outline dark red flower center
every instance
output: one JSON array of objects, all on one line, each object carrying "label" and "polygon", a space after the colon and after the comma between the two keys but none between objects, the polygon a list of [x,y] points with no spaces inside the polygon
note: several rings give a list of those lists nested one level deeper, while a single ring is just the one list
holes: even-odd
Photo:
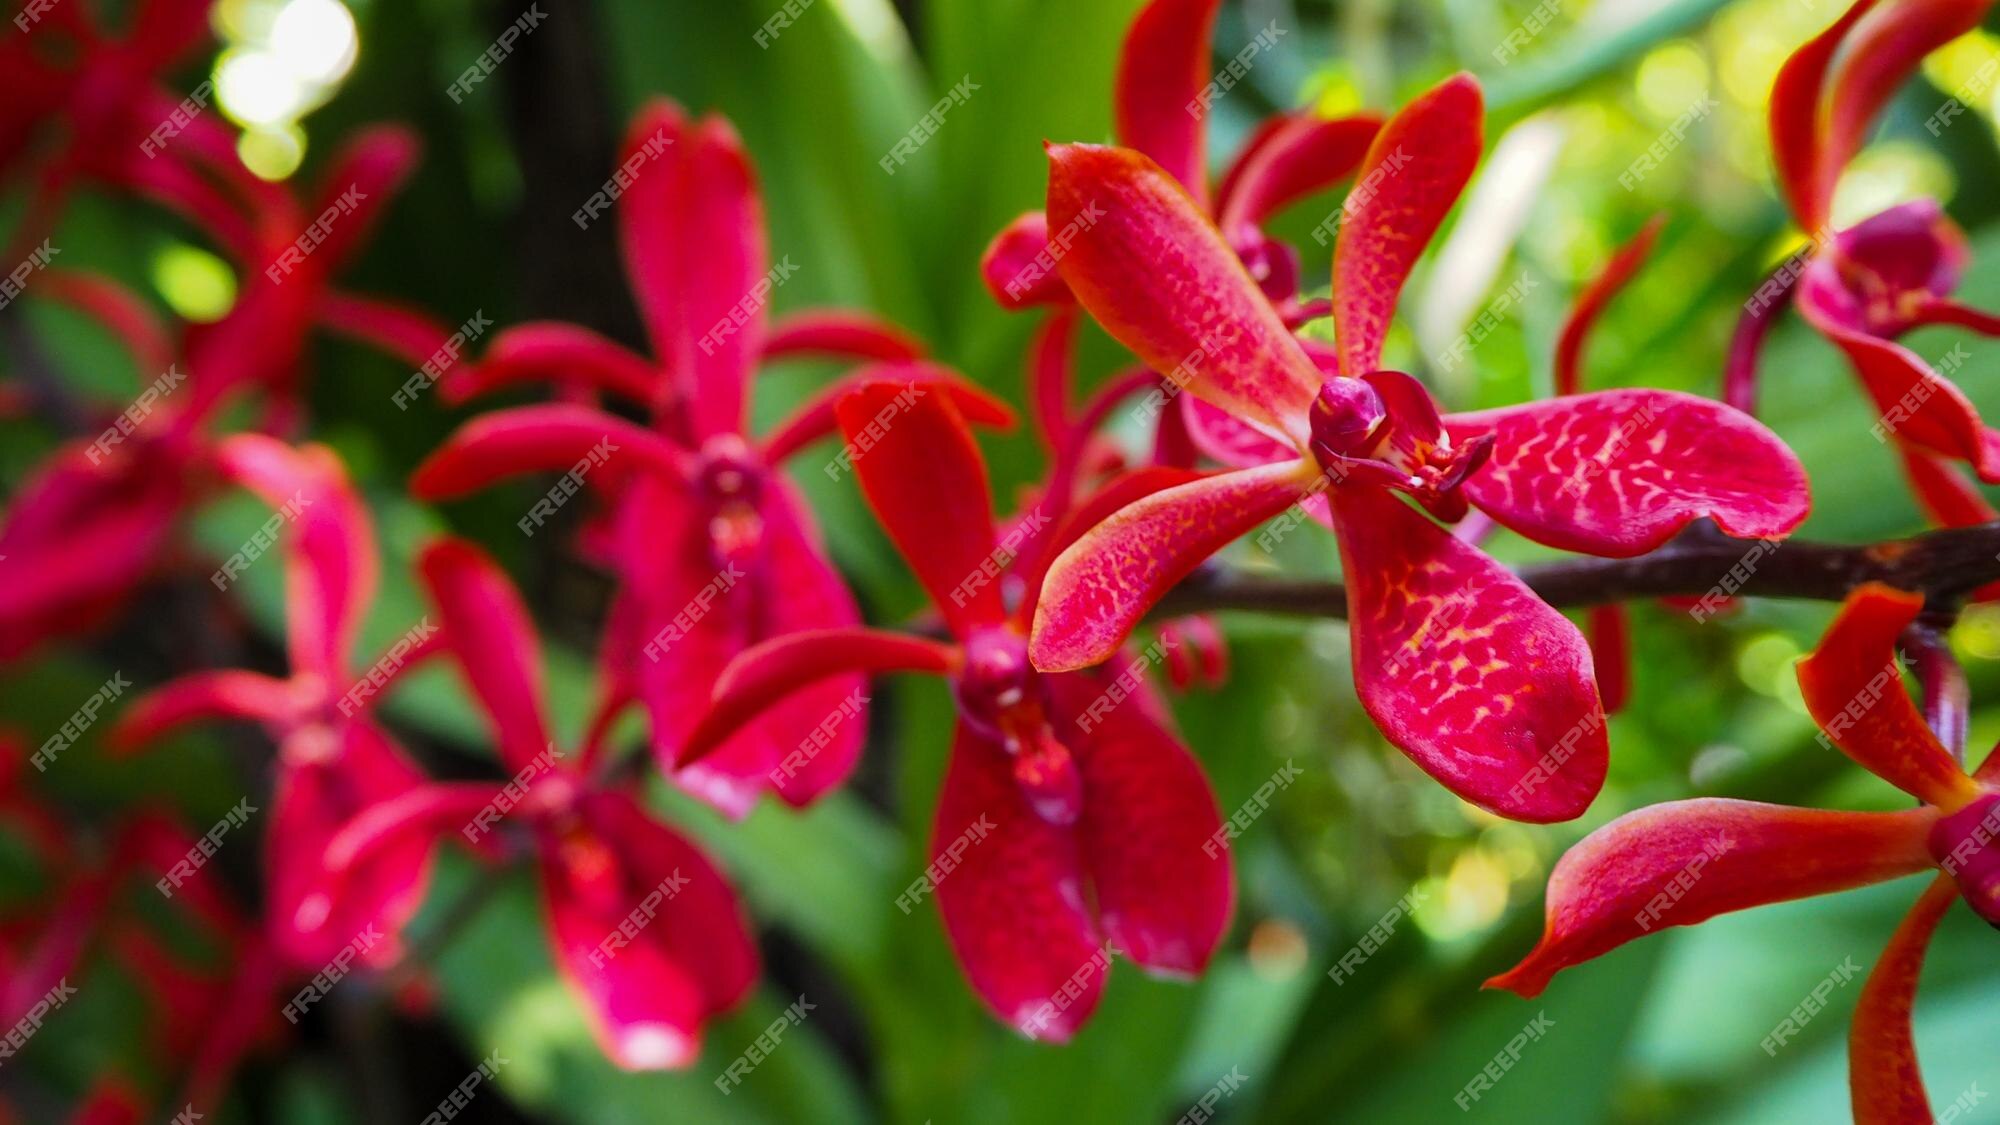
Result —
[{"label": "dark red flower center", "polygon": [[1893,339],[1913,326],[1927,306],[1955,291],[1968,259],[1964,236],[1933,200],[1919,200],[1884,211],[1834,236],[1815,272],[1829,271],[1834,283],[1811,286],[1824,302],[1835,302],[1834,314],[1871,334]]},{"label": "dark red flower center", "polygon": [[961,714],[967,725],[1011,757],[1013,777],[1024,798],[1039,817],[1053,824],[1071,824],[1081,815],[1083,795],[1081,778],[1072,752],[1051,730],[1047,715],[1045,686],[1029,660],[1026,639],[1011,628],[996,625],[976,632],[964,643],[965,666],[954,686]]},{"label": "dark red flower center", "polygon": [[709,527],[713,551],[718,565],[745,560],[761,543],[763,528],[761,508],[765,486],[765,467],[739,435],[722,433],[707,440],[700,450],[693,482],[694,490],[710,510]]},{"label": "dark red flower center", "polygon": [[1309,413],[1311,450],[1332,485],[1366,484],[1405,491],[1441,519],[1459,520],[1468,508],[1458,486],[1491,455],[1491,434],[1463,444],[1454,444],[1430,395],[1414,378],[1401,372],[1381,371],[1357,378],[1334,376],[1325,381]]}]

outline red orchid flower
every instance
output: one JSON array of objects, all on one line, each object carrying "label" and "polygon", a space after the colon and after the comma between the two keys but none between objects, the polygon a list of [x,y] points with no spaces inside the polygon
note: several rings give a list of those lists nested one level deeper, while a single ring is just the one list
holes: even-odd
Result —
[{"label": "red orchid flower", "polygon": [[156,886],[176,880],[172,902],[210,950],[205,962],[192,962],[180,948],[184,935],[167,941],[138,910],[112,917],[107,927],[111,950],[150,1002],[152,1035],[169,1070],[178,1077],[178,1095],[167,1104],[214,1113],[238,1068],[249,1055],[279,1039],[287,1025],[280,1018],[283,986],[290,977],[322,971],[325,961],[303,970],[291,967],[260,924],[234,901],[211,866],[197,867],[190,877],[177,872],[198,849],[199,839],[163,814],[142,811],[123,825],[116,853],[118,867],[146,883],[143,895],[154,895]]},{"label": "red orchid flower", "polygon": [[[1893,207],[1845,229],[1834,230],[1829,216],[1835,185],[1883,107],[1928,53],[1978,26],[1993,0],[1857,0],[1840,19],[1789,57],[1774,83],[1770,106],[1770,127],[1779,183],[1795,220],[1811,241],[1805,259],[1792,258],[1753,296],[1740,323],[1727,377],[1728,402],[1746,410],[1753,405],[1757,355],[1770,323],[1790,295],[1807,321],[1845,352],[1882,417],[1876,436],[1894,440],[1914,492],[1933,520],[1951,526],[1995,519],[1995,511],[1950,462],[1964,462],[1985,483],[2000,483],[2000,434],[1984,424],[1966,396],[1926,360],[1895,340],[1920,325],[1954,324],[1988,336],[2000,334],[2000,318],[1951,300],[1969,258],[1965,235],[1933,199],[1921,199]],[[1951,120],[1936,115],[1927,123],[1936,134]]]},{"label": "red orchid flower", "polygon": [[550,945],[558,968],[580,1000],[605,1053],[619,1066],[632,1070],[686,1067],[698,1056],[703,1024],[738,1003],[754,984],[759,962],[734,891],[721,873],[691,842],[657,821],[629,793],[606,786],[598,754],[603,723],[596,723],[580,753],[557,750],[543,714],[540,647],[527,608],[507,578],[489,558],[468,543],[448,539],[425,550],[420,564],[447,646],[488,718],[500,757],[513,779],[504,785],[484,782],[431,783],[413,787],[396,800],[376,806],[347,826],[327,849],[326,864],[335,875],[359,870],[419,839],[455,834],[477,843],[506,817],[526,828],[539,867]]},{"label": "red orchid flower", "polygon": [[[747,434],[746,387],[760,360],[810,353],[913,364],[920,348],[896,330],[851,313],[812,312],[767,330],[765,307],[772,286],[760,200],[746,152],[726,120],[690,121],[670,102],[644,107],[629,130],[623,164],[634,172],[619,205],[626,264],[655,353],[650,361],[574,325],[550,323],[522,325],[501,334],[479,364],[446,380],[444,391],[456,399],[528,379],[555,377],[576,388],[607,391],[651,409],[650,429],[578,403],[498,410],[469,422],[421,467],[412,483],[417,495],[436,500],[461,495],[509,474],[569,468],[608,446],[621,450],[586,479],[612,501],[610,519],[592,536],[622,583],[608,625],[602,666],[621,703],[637,697],[650,713],[655,754],[665,769],[709,698],[717,673],[742,648],[788,631],[858,625],[859,610],[825,556],[810,515],[780,465],[834,429],[832,404],[852,378],[809,401],[762,439]],[[844,780],[858,755],[865,722],[845,724],[801,773],[778,772],[779,761],[813,736],[820,719],[860,686],[851,680],[827,685],[761,719],[715,756],[675,776],[679,783],[731,815],[742,816],[765,790],[801,807]],[[922,365],[927,379],[947,386],[977,418],[1005,422],[1007,407],[941,369]]]},{"label": "red orchid flower", "polygon": [[[291,447],[262,435],[236,435],[218,445],[215,461],[220,474],[260,496],[286,524],[287,650],[292,673],[287,680],[235,669],[194,673],[162,686],[132,704],[112,731],[114,744],[129,751],[195,721],[229,719],[260,722],[279,745],[278,766],[264,837],[270,941],[293,966],[315,972],[367,927],[385,935],[363,953],[369,964],[393,964],[402,954],[397,936],[421,904],[430,869],[428,843],[414,838],[329,882],[322,864],[323,851],[341,827],[375,804],[400,796],[422,780],[422,774],[382,728],[368,717],[367,706],[392,678],[436,650],[435,629],[421,625],[358,676],[351,662],[355,640],[379,581],[375,537],[365,504],[332,451],[322,446]],[[233,574],[231,562],[217,574]]]},{"label": "red orchid flower", "polygon": [[[983,462],[965,420],[947,398],[912,384],[885,383],[854,391],[835,407],[842,427],[854,443],[877,437],[855,470],[871,506],[941,613],[954,643],[863,628],[830,629],[775,638],[741,654],[718,681],[715,704],[687,740],[684,758],[696,761],[757,716],[818,684],[870,672],[917,671],[950,678],[958,710],[950,761],[933,825],[929,874],[905,898],[934,891],[952,946],[974,989],[997,1016],[1030,1037],[1067,1042],[1100,1000],[1112,947],[1151,972],[1181,976],[1201,973],[1224,932],[1234,893],[1217,803],[1195,758],[1169,733],[1167,713],[1145,685],[1145,656],[1120,669],[1042,676],[1027,661],[1026,632],[1040,585],[1033,540],[1063,532],[1037,511],[996,530]],[[1151,468],[1112,487],[1112,504],[1189,475]]]},{"label": "red orchid flower", "polygon": [[420,368],[452,334],[431,317],[404,304],[338,291],[330,282],[336,267],[352,259],[417,153],[413,139],[403,130],[379,127],[354,140],[334,161],[322,207],[303,217],[287,195],[263,200],[257,249],[247,251],[238,301],[216,324],[191,326],[177,345],[147,303],[116,283],[93,274],[50,269],[38,274],[25,295],[73,307],[125,346],[149,387],[118,413],[90,419],[87,434],[61,447],[20,486],[0,524],[0,639],[0,661],[18,658],[46,640],[90,629],[116,611],[159,565],[181,514],[205,495],[216,477],[213,430],[226,406],[243,394],[258,395],[269,425],[287,429],[296,422],[308,334],[316,324],[326,325]]},{"label": "red orchid flower", "polygon": [[39,901],[28,911],[0,914],[0,1027],[11,1029],[37,1003],[80,967],[118,882],[119,866],[91,856],[89,844],[22,784],[22,767],[30,760],[26,741],[13,731],[0,731],[0,830],[17,842],[37,869],[44,871],[55,892],[53,900]]},{"label": "red orchid flower", "polygon": [[[1116,129],[1120,143],[1149,157],[1184,186],[1198,208],[1208,215],[1289,323],[1324,314],[1324,309],[1298,303],[1299,259],[1295,250],[1264,235],[1260,224],[1284,207],[1336,184],[1353,173],[1382,122],[1371,114],[1324,120],[1309,111],[1284,112],[1263,120],[1254,130],[1218,184],[1211,190],[1206,156],[1205,119],[1216,92],[1209,87],[1213,28],[1222,0],[1152,0],[1135,16],[1122,47],[1115,92]],[[982,258],[982,276],[995,300],[1009,309],[1074,300],[1055,266],[1071,240],[1096,220],[1093,213],[1056,222],[1037,210],[1018,217],[996,236]]]},{"label": "red orchid flower", "polygon": [[269,200],[275,189],[249,172],[238,160],[230,127],[211,111],[212,97],[183,99],[162,84],[162,78],[208,41],[211,0],[145,0],[132,6],[129,25],[121,37],[102,28],[88,0],[21,7],[26,24],[0,41],[0,181],[32,174],[32,198],[11,242],[11,262],[51,232],[71,191],[80,183],[94,182],[155,200],[237,249],[255,244],[258,229],[242,217],[245,203]]},{"label": "red orchid flower", "polygon": [[1517,820],[1552,821],[1578,816],[1599,789],[1607,764],[1606,729],[1587,648],[1578,630],[1504,568],[1398,499],[1405,492],[1433,516],[1456,522],[1475,505],[1501,525],[1548,546],[1617,558],[1654,550],[1695,519],[1711,518],[1733,536],[1782,536],[1804,519],[1808,504],[1804,471],[1778,439],[1748,416],[1690,394],[1640,389],[1607,391],[1445,417],[1415,378],[1378,367],[1386,327],[1410,269],[1471,175],[1481,149],[1482,103],[1477,83],[1462,74],[1423,94],[1383,127],[1362,167],[1361,180],[1394,162],[1398,170],[1363,198],[1349,197],[1333,260],[1336,351],[1301,346],[1181,186],[1139,152],[1082,145],[1052,145],[1048,214],[1058,222],[1097,206],[1105,216],[1073,243],[1060,268],[1081,305],[1118,340],[1239,425],[1238,468],[1161,491],[1119,511],[1071,545],[1051,567],[1036,618],[1030,655],[1042,671],[1069,671],[1105,660],[1172,585],[1231,540],[1307,498],[1329,501],[1347,581],[1351,641],[1361,703],[1390,740],[1460,797]]},{"label": "red orchid flower", "polygon": [[[266,945],[205,867],[181,879],[173,902],[201,934],[226,953],[220,973],[196,968],[152,931],[145,911],[132,910],[122,895],[133,882],[144,882],[147,896],[191,855],[199,855],[196,838],[160,813],[143,810],[124,819],[103,846],[70,829],[19,783],[26,745],[10,732],[0,732],[0,828],[17,837],[60,890],[57,899],[21,917],[0,917],[0,1026],[15,1027],[33,1005],[89,968],[91,948],[101,939],[152,1003],[151,1033],[161,1057],[176,1073],[184,1071],[186,1091],[203,1106],[212,1105],[243,1055],[274,1031],[278,964]],[[101,1083],[86,1106],[105,1105],[109,1086]]]},{"label": "red orchid flower", "polygon": [[1696,924],[1716,914],[1867,885],[1933,868],[1941,870],[1902,922],[1862,991],[1850,1037],[1850,1080],[1857,1125],[1911,1125],[1933,1121],[1920,1077],[1910,1026],[1914,992],[1928,941],[1951,902],[1962,895],[1975,914],[2000,926],[2000,858],[1988,847],[2000,807],[2000,754],[1969,776],[1929,728],[1905,691],[1895,652],[1896,640],[1921,610],[1922,597],[1871,584],[1852,593],[1815,652],[1798,666],[1800,684],[1809,710],[1834,745],[1863,767],[1920,800],[1922,807],[1898,812],[1830,812],[1724,799],[1677,800],[1630,813],[1593,832],[1564,856],[1550,877],[1544,938],[1522,963],[1486,983],[1531,997],[1540,993],[1554,974],[1660,928]]}]

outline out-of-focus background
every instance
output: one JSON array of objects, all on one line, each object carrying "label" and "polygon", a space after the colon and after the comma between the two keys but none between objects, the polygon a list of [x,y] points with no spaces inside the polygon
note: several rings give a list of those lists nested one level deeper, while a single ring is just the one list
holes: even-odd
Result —
[{"label": "out-of-focus background", "polygon": [[[1635,604],[1636,695],[1613,723],[1610,784],[1584,821],[1546,828],[1503,823],[1456,800],[1385,746],[1356,705],[1343,626],[1225,616],[1235,669],[1224,688],[1175,698],[1183,729],[1230,812],[1290,762],[1303,771],[1235,841],[1240,905],[1223,953],[1198,983],[1152,981],[1121,962],[1096,1017],[1067,1049],[1024,1042],[978,1008],[928,907],[905,915],[893,901],[919,874],[948,740],[946,689],[903,679],[877,685],[875,726],[856,783],[802,816],[769,801],[738,826],[657,785],[652,800],[717,854],[746,895],[769,965],[756,999],[710,1029],[706,1055],[686,1074],[628,1076],[603,1060],[548,961],[530,879],[511,876],[437,952],[434,1002],[396,1005],[366,984],[243,1075],[226,1119],[299,1123],[418,1120],[490,1050],[510,1060],[459,1121],[1159,1122],[1176,1120],[1213,1088],[1228,1121],[1458,1121],[1453,1096],[1538,1014],[1549,1026],[1463,1118],[1490,1122],[1820,1122],[1846,1119],[1845,1030],[1860,984],[1837,986],[1799,1035],[1773,1053],[1759,1045],[1846,958],[1866,968],[1919,888],[1915,880],[1668,931],[1564,975],[1534,1003],[1477,988],[1533,944],[1548,868],[1585,831],[1640,804],[1718,794],[1841,808],[1893,808],[1907,800],[1816,743],[1791,668],[1829,619],[1828,605],[1755,602],[1706,625],[1669,606]],[[525,8],[470,0],[221,0],[214,13],[221,50],[179,76],[182,91],[208,79],[261,174],[308,177],[357,125],[400,120],[422,134],[425,158],[350,281],[421,305],[443,320],[563,318],[638,342],[611,221],[580,232],[570,215],[611,173],[617,136],[641,99],[661,94],[734,121],[761,172],[774,257],[793,263],[775,310],[830,303],[868,308],[907,326],[947,362],[1019,403],[1026,342],[1040,315],[998,311],[975,268],[988,237],[1042,196],[1042,140],[1109,140],[1114,57],[1137,0],[794,0],[791,26],[758,44],[779,0],[538,0],[546,19],[458,103],[445,89]],[[1577,287],[1655,211],[1670,216],[1654,259],[1607,315],[1585,365],[1591,386],[1656,385],[1714,394],[1729,333],[1748,293],[1798,240],[1773,193],[1763,110],[1782,58],[1840,13],[1833,0],[1247,1],[1224,6],[1216,52],[1229,56],[1273,24],[1284,32],[1213,106],[1211,152],[1221,158],[1273,108],[1388,109],[1455,69],[1479,74],[1489,95],[1489,162],[1407,294],[1391,355],[1460,409],[1548,395],[1554,334]],[[512,522],[547,485],[532,478],[436,509],[407,497],[407,474],[465,416],[427,395],[403,412],[390,399],[411,373],[371,352],[316,342],[308,434],[337,448],[367,492],[389,557],[363,651],[378,651],[423,613],[407,562],[416,544],[447,527],[485,544],[524,587],[551,641],[555,716],[568,732],[583,723],[606,580],[578,560],[570,534],[522,537]],[[2000,306],[1997,36],[1976,32],[1926,62],[1840,188],[1841,222],[1923,194],[1942,199],[1975,243],[1964,301]],[[5,670],[0,721],[40,740],[116,669],[142,688],[194,667],[277,661],[281,567],[252,567],[219,614],[203,580],[213,558],[155,586],[108,632]],[[1921,519],[1842,359],[1788,315],[1765,358],[1764,415],[1812,472],[1815,538],[1860,542],[1920,531]],[[109,761],[93,731],[37,786],[86,821],[162,796],[202,825],[225,813],[271,748],[249,729],[189,737],[145,758]],[[237,284],[216,249],[154,208],[86,193],[61,225],[62,264],[114,274],[184,319],[219,317]],[[1917,1040],[1935,1105],[2000,1085],[1991,1045],[2000,976],[1992,932],[1955,910],[1933,950],[1918,1003]],[[0,1088],[32,1105],[58,1105],[136,1047],[135,997],[113,977],[84,992],[0,1073]],[[837,561],[876,624],[905,621],[922,597],[846,480],[802,477]],[[438,773],[476,773],[485,739],[452,674],[431,667],[399,693],[387,717]],[[127,401],[147,378],[76,318],[29,303],[26,331],[80,394]],[[1972,610],[1951,635],[1974,683],[1973,754],[2000,736],[2000,613]],[[1933,359],[1965,342],[1958,383],[1990,412],[1999,347],[1931,328],[1907,341]],[[818,1006],[737,1089],[719,1093],[714,1076],[800,994]],[[1340,202],[1336,193],[1293,207],[1272,231],[1305,251],[1306,289],[1323,293],[1330,255],[1309,234]],[[1331,537],[1299,533],[1272,560],[1245,542],[1229,554],[1241,566],[1334,575]],[[824,382],[833,368],[791,363],[759,378],[754,414],[767,423]],[[12,490],[56,435],[23,418],[0,423],[0,485]],[[1003,504],[1042,471],[1033,439],[1022,433],[986,439]],[[224,555],[264,518],[255,502],[226,500],[203,510],[196,540]],[[889,175],[878,162],[947,90],[967,91],[913,158]],[[436,927],[480,871],[451,857],[415,929]],[[1507,293],[1501,321],[1448,370],[1434,359]],[[245,890],[255,886],[256,848],[224,848],[214,862]],[[1090,327],[1084,354],[1093,381],[1121,363],[1120,351]],[[1933,135],[1924,123],[1947,96],[1969,88],[1971,113]],[[27,903],[53,890],[2,866],[4,902]],[[1679,124],[1686,136],[1640,176],[1627,174]],[[1365,940],[1374,951],[1337,984],[1327,970]],[[1511,30],[1544,24],[1513,57],[1495,57]],[[1494,550],[1515,562],[1535,552],[1502,535]]]}]

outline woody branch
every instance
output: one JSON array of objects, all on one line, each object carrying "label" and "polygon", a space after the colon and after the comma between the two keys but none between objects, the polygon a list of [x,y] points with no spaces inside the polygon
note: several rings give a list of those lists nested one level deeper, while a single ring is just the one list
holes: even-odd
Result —
[{"label": "woody branch", "polygon": [[[1718,603],[1730,595],[1838,601],[1863,583],[1876,582],[1924,594],[1930,610],[1949,614],[1972,590],[2000,579],[2000,525],[1999,521],[1970,527],[1938,530],[1909,538],[1852,546],[1799,540],[1775,541],[1729,539],[1702,524],[1652,553],[1625,559],[1587,558],[1526,566],[1518,572],[1526,584],[1550,604],[1565,609],[1651,597],[1694,597]],[[1152,614],[1156,618],[1222,610],[1242,610],[1302,616],[1346,618],[1345,590],[1339,583],[1254,576],[1220,566],[1197,571],[1163,598]]]}]

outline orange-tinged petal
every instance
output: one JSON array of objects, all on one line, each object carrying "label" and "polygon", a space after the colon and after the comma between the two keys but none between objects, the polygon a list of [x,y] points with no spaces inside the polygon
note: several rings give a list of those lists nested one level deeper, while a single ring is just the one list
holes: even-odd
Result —
[{"label": "orange-tinged petal", "polygon": [[1483,97],[1476,79],[1462,72],[1419,96],[1387,122],[1375,138],[1346,203],[1333,258],[1334,316],[1342,374],[1360,376],[1378,369],[1382,346],[1401,291],[1412,267],[1472,176],[1483,146]]},{"label": "orange-tinged petal", "polygon": [[1895,649],[1898,636],[1915,619],[1923,604],[1922,596],[1871,583],[1853,592],[1814,652],[1798,665],[1799,681],[1807,708],[1834,744],[1863,767],[1923,801],[1952,811],[1976,794],[1976,786],[1933,733],[1905,689]]},{"label": "orange-tinged petal", "polygon": [[1826,88],[1823,147],[1821,157],[1821,190],[1829,201],[1841,171],[1865,141],[1879,113],[1928,54],[1977,26],[1993,0],[1898,0],[1854,24],[1835,60]]},{"label": "orange-tinged petal", "polygon": [[1016,618],[1024,625],[1030,624],[1039,601],[1042,582],[1048,568],[1060,553],[1087,532],[1121,509],[1151,494],[1199,479],[1205,474],[1193,470],[1154,465],[1131,471],[1108,482],[1066,514],[1050,533],[1037,540],[1016,565],[1015,574],[1021,580],[1024,597]]},{"label": "orange-tinged petal", "polygon": [[1914,999],[1927,948],[1942,917],[1959,895],[1950,877],[1942,875],[1928,887],[1899,925],[1865,984],[1852,1019],[1849,1044],[1850,1084],[1855,1125],[1930,1125],[1934,1120],[1923,1085],[1915,1048],[1912,1023]]},{"label": "orange-tinged petal", "polygon": [[1541,993],[1555,973],[1663,928],[1694,924],[1726,912],[1844,890],[1918,872],[1934,865],[1924,841],[1936,810],[1917,809],[1888,813],[1836,812],[1716,798],[1667,802],[1624,815],[1589,835],[1566,853],[1551,874],[1545,911],[1546,932],[1535,950],[1516,967],[1485,982],[1530,998]]},{"label": "orange-tinged petal", "polygon": [[1034,664],[1044,671],[1068,671],[1101,662],[1115,651],[1145,614],[1169,589],[1222,547],[1298,501],[1312,485],[1318,470],[1310,461],[1298,460],[1217,474],[1152,493],[1112,514],[1065,549],[1048,569],[1035,615],[1030,651]]},{"label": "orange-tinged petal", "polygon": [[1323,379],[1227,243],[1181,187],[1155,163],[1133,150],[1087,145],[1051,145],[1047,212],[1051,229],[1071,237],[1058,265],[1076,298],[1106,330],[1152,368],[1222,408],[1256,420],[1291,436],[1299,449],[1306,447],[1306,415]]}]

